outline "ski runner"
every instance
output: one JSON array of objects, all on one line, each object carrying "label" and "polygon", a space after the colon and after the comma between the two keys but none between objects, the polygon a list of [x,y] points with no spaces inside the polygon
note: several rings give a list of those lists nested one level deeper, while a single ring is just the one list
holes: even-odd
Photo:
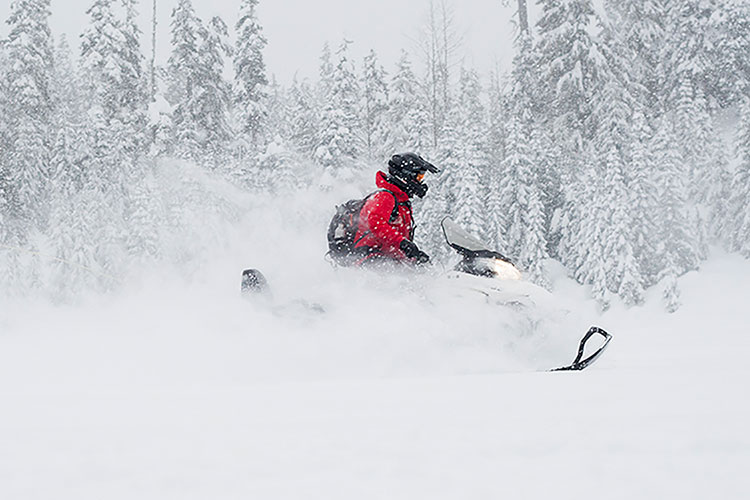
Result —
[{"label": "ski runner", "polygon": [[355,240],[355,249],[362,251],[365,255],[356,264],[361,265],[406,262],[421,264],[428,263],[431,258],[413,242],[414,230],[413,214],[410,199],[415,195],[421,198],[425,196],[429,186],[423,183],[426,172],[439,173],[438,169],[415,153],[394,154],[389,161],[388,173],[380,171],[376,173],[376,186],[381,189],[368,197],[360,213]]}]

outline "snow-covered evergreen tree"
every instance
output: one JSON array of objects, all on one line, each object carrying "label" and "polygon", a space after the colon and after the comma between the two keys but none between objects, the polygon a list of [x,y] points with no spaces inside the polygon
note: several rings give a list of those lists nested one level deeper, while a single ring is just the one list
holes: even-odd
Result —
[{"label": "snow-covered evergreen tree", "polygon": [[491,164],[497,164],[504,158],[505,154],[506,126],[508,102],[507,98],[504,94],[498,71],[494,70],[490,74],[488,90],[489,105],[488,106],[488,137],[487,142],[488,152]]},{"label": "snow-covered evergreen tree", "polygon": [[594,154],[585,155],[584,171],[580,176],[580,181],[574,187],[574,193],[580,198],[581,202],[571,207],[571,218],[574,223],[570,225],[575,231],[577,245],[571,244],[570,254],[573,258],[567,265],[572,271],[575,278],[581,283],[590,284],[592,297],[596,299],[601,309],[605,310],[610,306],[612,295],[608,288],[607,268],[613,263],[607,262],[605,255],[605,242],[604,235],[609,223],[603,210],[608,194],[603,191],[603,180],[600,172],[593,160]]},{"label": "snow-covered evergreen tree", "polygon": [[488,91],[489,103],[488,107],[487,142],[488,166],[486,172],[486,179],[483,186],[487,202],[486,204],[485,237],[488,244],[502,252],[507,252],[507,244],[504,234],[504,216],[501,189],[501,181],[505,174],[503,164],[506,154],[507,137],[508,131],[506,122],[511,114],[507,112],[509,108],[508,99],[504,93],[501,85],[499,73],[494,70],[490,75]]},{"label": "snow-covered evergreen tree", "polygon": [[289,91],[290,97],[289,113],[286,120],[289,122],[290,134],[290,140],[295,150],[311,155],[314,150],[319,119],[319,114],[314,90],[307,81],[300,82],[295,78]]},{"label": "snow-covered evergreen tree", "polygon": [[[94,265],[93,254],[92,235],[96,233],[95,224],[104,222],[91,220],[92,208],[96,211],[95,205],[102,205],[101,193],[93,190],[88,175],[98,175],[87,171],[91,154],[89,147],[88,129],[71,107],[71,103],[63,101],[61,105],[61,120],[56,135],[51,158],[51,187],[50,196],[52,207],[48,234],[49,248],[56,259],[52,261],[51,280],[50,284],[58,297],[65,296],[71,289],[91,283],[92,276],[89,270]],[[56,64],[62,64],[57,73],[66,67],[58,58]]]},{"label": "snow-covered evergreen tree", "polygon": [[118,98],[120,102],[120,113],[118,118],[126,130],[127,146],[134,158],[146,150],[146,143],[149,138],[145,131],[146,127],[146,115],[149,98],[149,82],[140,41],[142,34],[138,24],[138,13],[136,9],[137,0],[121,0],[124,11],[124,17],[121,30],[122,34],[122,42],[119,48],[119,55],[118,62],[121,66],[119,82]]},{"label": "snow-covered evergreen tree", "polygon": [[[10,171],[5,152],[8,150],[10,142],[10,130],[9,123],[4,120],[0,120],[0,242],[5,240],[5,232],[9,224],[4,219],[7,215],[9,210],[10,182]],[[0,78],[0,116],[9,116],[10,110],[10,98],[7,88],[7,82],[4,78]],[[6,40],[0,40],[0,74],[6,74],[9,68],[9,64],[6,52]]]},{"label": "snow-covered evergreen tree", "polygon": [[144,70],[144,60],[140,45],[141,32],[138,26],[134,0],[122,0],[125,15],[123,19],[119,18],[115,0],[95,0],[87,12],[90,18],[90,24],[81,36],[81,62],[87,73],[92,103],[102,107],[107,124],[116,119],[123,126],[129,128],[129,134],[137,133],[143,129],[145,122],[145,110],[148,97],[147,82]]},{"label": "snow-covered evergreen tree", "polygon": [[54,127],[58,129],[71,122],[82,124],[85,120],[86,105],[79,73],[73,61],[70,46],[64,34],[60,39],[54,55],[53,77],[55,84],[51,89],[55,112]]},{"label": "snow-covered evergreen tree", "polygon": [[710,74],[714,65],[711,59],[715,44],[715,40],[711,32],[711,19],[717,10],[716,0],[681,0],[667,2],[666,21],[667,29],[671,34],[670,42],[666,48],[670,66],[670,79],[666,82],[667,88],[671,93],[673,102],[680,101],[686,85],[690,94],[694,95],[700,90],[705,96],[707,87],[712,78]]},{"label": "snow-covered evergreen tree", "polygon": [[454,174],[456,194],[455,218],[456,222],[470,232],[483,239],[488,236],[483,222],[487,215],[485,194],[482,186],[486,178],[489,160],[486,146],[487,131],[486,112],[481,100],[481,88],[476,71],[462,69],[456,99],[455,126],[458,132],[459,155],[462,167]]},{"label": "snow-covered evergreen tree", "polygon": [[318,90],[319,98],[323,104],[327,99],[331,92],[334,70],[334,65],[332,61],[332,53],[328,42],[326,41],[322,48],[319,67],[319,88]]},{"label": "snow-covered evergreen tree", "polygon": [[632,242],[634,255],[641,272],[644,287],[651,286],[657,281],[661,263],[657,257],[656,248],[661,228],[658,224],[660,208],[659,194],[655,180],[659,166],[651,148],[654,131],[648,122],[646,115],[640,110],[636,110],[633,115],[629,151],[629,162],[626,169],[627,174],[626,181],[630,194],[629,203],[633,224]]},{"label": "snow-covered evergreen tree", "polygon": [[611,48],[620,56],[620,64],[627,68],[628,79],[631,83],[628,90],[639,104],[649,120],[663,113],[664,103],[664,58],[666,33],[665,26],[667,18],[666,2],[662,0],[606,0],[606,5],[611,17],[608,27],[615,38],[612,42],[619,46]]},{"label": "snow-covered evergreen tree", "polygon": [[[142,52],[140,41],[142,34],[138,24],[138,13],[136,9],[137,0],[121,0],[125,13],[122,25],[122,44],[119,48],[120,52],[121,74],[121,107],[125,113],[130,114],[135,113],[139,115],[139,119],[142,120],[149,94],[147,77],[145,70],[145,59]],[[142,123],[137,124],[142,128]]]},{"label": "snow-covered evergreen tree", "polygon": [[203,161],[209,163],[209,167],[215,168],[227,159],[223,157],[228,143],[233,136],[229,121],[229,116],[231,101],[231,86],[223,76],[225,58],[232,52],[227,40],[228,34],[226,24],[218,17],[214,17],[199,30],[200,44],[198,50],[200,64],[195,87],[197,91],[194,100],[194,123],[200,135],[199,145],[203,155]]},{"label": "snow-covered evergreen tree", "polygon": [[342,169],[351,168],[356,160],[360,157],[362,146],[358,108],[359,96],[359,88],[352,61],[350,60],[348,47],[351,42],[344,40],[337,52],[338,62],[333,71],[330,84],[330,92],[321,116],[321,127],[315,152],[315,158],[325,169],[328,175],[337,175],[343,173]]},{"label": "snow-covered evergreen tree", "polygon": [[552,255],[570,263],[568,257],[577,243],[574,235],[579,233],[573,226],[582,222],[575,220],[574,214],[589,218],[590,212],[578,210],[571,205],[580,200],[580,192],[576,192],[576,186],[585,172],[590,143],[595,135],[596,121],[593,115],[593,102],[602,85],[604,61],[593,27],[597,18],[590,0],[541,0],[542,13],[537,25],[538,34],[532,53],[522,60],[522,65],[534,78],[525,77],[530,98],[527,102],[533,107],[535,120],[543,125],[538,139],[544,143],[547,160],[544,174],[545,210],[550,232],[548,238]]},{"label": "snow-covered evergreen tree", "polygon": [[362,106],[361,121],[364,143],[364,150],[369,160],[381,159],[385,153],[384,146],[387,128],[386,118],[388,107],[388,90],[386,82],[386,74],[384,69],[379,63],[375,51],[371,50],[365,58],[361,83],[362,95]]},{"label": "snow-covered evergreen tree", "polygon": [[546,283],[542,265],[543,261],[547,257],[545,231],[545,217],[539,180],[536,174],[536,162],[535,157],[538,143],[535,139],[529,109],[523,110],[518,109],[518,114],[514,114],[507,125],[506,155],[502,165],[502,175],[497,186],[500,204],[495,210],[500,210],[501,215],[496,215],[500,220],[501,237],[507,245],[502,250],[523,269],[530,273],[530,278],[542,284]]},{"label": "snow-covered evergreen tree", "polygon": [[716,69],[712,74],[716,80],[712,92],[716,95],[720,106],[725,107],[742,101],[743,96],[750,94],[750,38],[750,3],[743,0],[729,0],[720,3],[718,14],[711,18],[714,26],[712,30],[717,38],[713,53],[715,59]]},{"label": "snow-covered evergreen tree", "polygon": [[732,193],[729,203],[729,217],[731,228],[728,239],[730,244],[730,248],[741,253],[750,259],[750,99],[746,98],[741,111],[742,116],[737,139],[737,155],[740,161],[733,178]]},{"label": "snow-covered evergreen tree", "polygon": [[691,205],[697,205],[701,209],[693,211],[692,224],[701,249],[701,256],[706,257],[707,244],[704,234],[708,225],[710,206],[713,195],[710,180],[723,177],[724,164],[718,154],[717,139],[708,108],[708,104],[700,88],[693,83],[689,72],[684,71],[677,90],[678,96],[672,116],[677,141],[683,164],[682,174],[688,183],[687,200]]},{"label": "snow-covered evergreen tree", "polygon": [[268,83],[263,55],[263,51],[267,43],[262,33],[262,28],[257,18],[257,7],[260,0],[242,0],[239,18],[235,27],[237,35],[236,49],[234,53],[235,83],[236,90],[235,97],[235,103],[239,106],[243,133],[248,135],[254,144],[259,144],[263,129],[263,121],[269,112],[264,105],[264,99]]},{"label": "snow-covered evergreen tree", "polygon": [[291,111],[292,103],[291,92],[291,88],[285,88],[277,79],[273,74],[267,88],[267,94],[265,102],[269,109],[273,109],[275,111],[268,115],[265,126],[266,133],[278,147],[277,135],[286,141],[291,135],[291,131],[295,118]]},{"label": "snow-covered evergreen tree", "polygon": [[[700,259],[699,243],[696,238],[694,225],[689,216],[689,209],[687,205],[687,192],[683,161],[679,152],[672,125],[668,119],[662,119],[658,124],[650,149],[658,166],[656,180],[660,205],[656,220],[659,227],[656,254],[658,259],[663,263],[662,274],[679,276],[690,270],[696,269]],[[672,270],[667,266],[673,266]]]},{"label": "snow-covered evergreen tree", "polygon": [[120,19],[114,0],[96,0],[87,12],[91,22],[82,36],[81,51],[81,61],[89,86],[89,114],[88,123],[94,143],[93,149],[102,153],[97,159],[99,167],[91,179],[101,186],[100,192],[108,191],[110,199],[101,201],[110,209],[117,210],[118,205],[124,211],[123,197],[128,188],[132,169],[139,156],[143,154],[148,136],[145,129],[148,89],[140,43],[141,33],[137,24],[137,14],[134,0],[122,0],[124,17]]},{"label": "snow-covered evergreen tree", "polygon": [[628,55],[623,53],[623,46],[611,30],[604,30],[600,51],[607,59],[601,92],[595,97],[593,119],[598,123],[594,144],[596,153],[602,164],[603,190],[608,194],[606,204],[603,208],[603,214],[610,222],[605,233],[605,258],[608,263],[608,289],[619,296],[629,305],[642,302],[644,281],[641,271],[642,267],[637,259],[638,226],[641,220],[648,218],[649,212],[639,212],[638,208],[646,208],[648,204],[648,187],[635,175],[632,154],[637,138],[633,129],[634,116],[641,107],[637,99],[642,93],[635,90],[639,87],[632,79],[627,68]]},{"label": "snow-covered evergreen tree", "polygon": [[15,242],[24,242],[27,232],[33,229],[44,229],[47,208],[46,204],[49,175],[50,133],[49,126],[53,112],[53,101],[50,88],[53,69],[53,46],[48,22],[49,14],[49,0],[16,0],[11,5],[11,14],[7,21],[10,29],[5,47],[7,58],[7,71],[2,75],[6,96],[4,121],[6,134],[6,148],[0,154],[5,173],[4,201],[7,231],[15,231]]},{"label": "snow-covered evergreen tree", "polygon": [[200,93],[200,82],[202,61],[199,53],[200,35],[203,28],[200,20],[195,14],[191,0],[180,0],[171,13],[172,49],[168,62],[170,84],[167,99],[173,107],[172,122],[174,128],[173,139],[176,154],[182,158],[196,159],[200,156],[201,136],[196,121],[197,99]]},{"label": "snow-covered evergreen tree", "polygon": [[[601,192],[607,195],[600,197],[602,205],[598,216],[607,222],[597,241],[589,241],[588,244],[603,246],[603,257],[608,290],[618,295],[629,305],[642,303],[643,297],[643,279],[636,259],[634,247],[634,228],[638,221],[633,218],[629,205],[631,198],[625,178],[626,159],[621,153],[619,146],[608,133],[597,149],[600,154],[604,154],[603,158],[604,178],[600,184]],[[582,239],[581,244],[585,244]]]},{"label": "snow-covered evergreen tree", "polygon": [[596,41],[591,37],[592,27],[596,19],[591,0],[541,0],[542,14],[537,24],[538,34],[535,50],[535,62],[540,72],[541,93],[540,97],[548,108],[547,117],[558,139],[574,151],[581,151],[585,141],[592,137],[595,127],[590,118],[592,111],[592,98],[600,86],[600,67],[603,63]]},{"label": "snow-covered evergreen tree", "polygon": [[122,25],[116,18],[114,10],[114,0],[96,0],[86,12],[90,18],[90,23],[81,36],[81,65],[87,73],[86,78],[89,95],[89,102],[103,107],[108,122],[118,113],[120,103],[117,99],[117,94],[110,91],[118,86],[117,77],[120,70],[116,58],[122,43]]},{"label": "snow-covered evergreen tree", "polygon": [[410,61],[408,54],[402,50],[396,71],[391,79],[387,115],[387,123],[388,129],[386,143],[388,152],[394,153],[408,151],[413,151],[426,153],[431,146],[431,141],[428,128],[429,118],[420,98],[419,86]]},{"label": "snow-covered evergreen tree", "polygon": [[[445,121],[438,149],[426,158],[440,167],[441,171],[438,176],[428,176],[424,181],[431,187],[423,202],[415,202],[415,209],[419,214],[419,219],[424,221],[417,235],[417,241],[420,246],[428,249],[428,253],[438,260],[448,257],[452,252],[446,247],[440,224],[444,217],[448,216],[455,219],[457,215],[458,197],[458,187],[461,182],[462,170],[465,166],[462,162],[462,148],[458,126],[460,122],[458,110],[454,107]],[[482,234],[475,233],[478,238]]]},{"label": "snow-covered evergreen tree", "polygon": [[535,117],[536,82],[533,76],[529,38],[521,38],[519,51],[514,59],[510,93],[503,107],[498,107],[496,112],[505,112],[509,116],[504,126],[506,133],[502,146],[504,155],[499,169],[495,173],[498,193],[490,193],[491,210],[489,219],[495,221],[498,244],[505,243],[501,248],[529,273],[529,278],[544,286],[548,284],[543,268],[543,260],[548,257],[548,220],[549,200],[546,190],[551,190],[548,167],[546,145],[543,140],[545,132]]}]

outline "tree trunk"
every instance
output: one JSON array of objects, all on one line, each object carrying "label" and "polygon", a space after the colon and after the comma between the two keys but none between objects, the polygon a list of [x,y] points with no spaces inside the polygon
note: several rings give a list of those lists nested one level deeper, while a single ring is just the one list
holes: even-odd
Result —
[{"label": "tree trunk", "polygon": [[152,103],[155,99],[156,90],[155,75],[156,40],[157,20],[157,0],[153,0],[152,23],[152,52],[150,64],[150,100]]},{"label": "tree trunk", "polygon": [[520,32],[522,39],[524,39],[529,36],[528,14],[527,7],[527,0],[518,0],[518,12]]}]

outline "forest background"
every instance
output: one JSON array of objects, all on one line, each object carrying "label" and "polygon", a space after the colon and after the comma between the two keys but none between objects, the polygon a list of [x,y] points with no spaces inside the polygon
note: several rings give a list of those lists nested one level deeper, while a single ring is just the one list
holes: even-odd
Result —
[{"label": "forest background", "polygon": [[321,47],[317,79],[297,78],[285,85],[268,75],[264,53],[267,44],[256,0],[243,0],[234,19],[199,19],[190,0],[180,0],[170,15],[170,55],[163,66],[145,51],[138,10],[152,8],[135,0],[95,0],[86,11],[89,22],[80,35],[80,47],[50,33],[50,0],[15,0],[11,5],[7,38],[0,40],[0,265],[3,295],[41,294],[65,301],[85,290],[108,290],[139,270],[161,266],[188,269],[203,258],[205,247],[222,243],[219,224],[237,224],[246,208],[215,185],[228,183],[259,200],[281,200],[312,190],[326,193],[345,185],[363,185],[393,152],[415,150],[441,167],[441,176],[430,180],[430,194],[415,207],[421,222],[416,241],[439,261],[447,257],[437,224],[446,214],[513,259],[536,283],[548,284],[545,263],[555,258],[606,307],[616,297],[628,304],[642,304],[645,290],[658,284],[668,311],[679,307],[678,277],[701,266],[713,244],[750,257],[750,6],[742,1],[690,0],[605,1],[596,5],[588,0],[540,0],[531,19],[524,0],[516,3],[516,48],[510,71],[482,75],[463,58],[460,32],[449,0],[428,1],[412,47],[386,70],[374,49],[360,60],[351,55],[352,40],[333,40]]}]

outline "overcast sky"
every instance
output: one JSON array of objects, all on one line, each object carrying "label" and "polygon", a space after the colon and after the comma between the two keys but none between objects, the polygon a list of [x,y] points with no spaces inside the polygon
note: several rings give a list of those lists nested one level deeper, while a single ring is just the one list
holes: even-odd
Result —
[{"label": "overcast sky", "polygon": [[[301,77],[316,78],[321,48],[327,40],[334,51],[344,37],[355,42],[351,47],[359,68],[363,56],[374,47],[387,71],[392,73],[401,49],[406,49],[414,60],[418,59],[414,40],[425,23],[429,0],[260,0],[258,15],[268,41],[265,56],[268,71],[285,84],[290,82],[296,73]],[[454,6],[456,25],[463,34],[464,43],[462,53],[467,65],[478,69],[485,74],[498,63],[505,72],[509,66],[512,50],[513,27],[511,21],[514,11],[514,7],[502,7],[502,0],[448,0]],[[88,22],[85,12],[94,0],[51,0],[51,26],[55,36],[66,32],[71,42],[76,41]],[[192,0],[197,13],[203,20],[219,14],[232,29],[236,21],[240,0]],[[157,59],[162,62],[168,57],[169,31],[169,16],[178,0],[157,0],[159,26],[157,48]],[[140,0],[139,9],[142,19],[144,52],[150,50],[150,25],[152,0]],[[10,11],[9,0],[0,0],[0,19],[7,20]],[[7,36],[8,28],[4,21],[0,33]]]}]

